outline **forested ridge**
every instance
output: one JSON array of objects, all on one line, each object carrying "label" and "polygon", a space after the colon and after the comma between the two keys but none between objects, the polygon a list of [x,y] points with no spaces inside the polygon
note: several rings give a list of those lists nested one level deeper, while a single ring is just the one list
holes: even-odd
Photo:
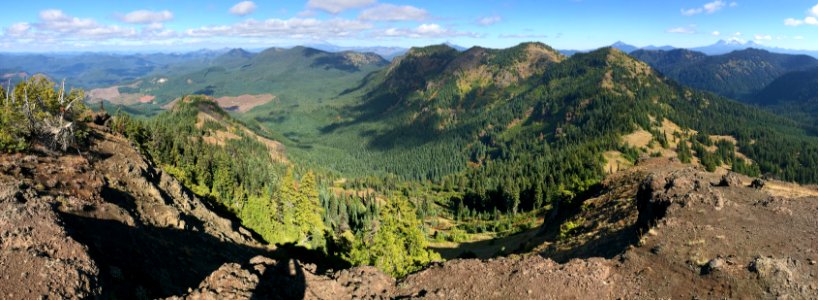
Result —
[{"label": "forested ridge", "polygon": [[765,50],[749,48],[725,54],[709,56],[703,53],[684,49],[679,49],[667,51],[655,50],[637,50],[630,54],[636,58],[646,62],[670,78],[690,87],[716,93],[723,96],[739,100],[746,100],[779,77],[790,72],[806,70],[818,66],[818,60],[809,56],[772,53]]}]

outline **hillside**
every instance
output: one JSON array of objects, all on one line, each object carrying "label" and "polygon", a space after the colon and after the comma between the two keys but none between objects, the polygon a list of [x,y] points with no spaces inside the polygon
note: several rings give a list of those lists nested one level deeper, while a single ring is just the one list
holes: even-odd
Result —
[{"label": "hillside", "polygon": [[214,50],[204,50],[181,54],[166,53],[144,54],[117,54],[95,53],[61,54],[22,54],[0,53],[0,76],[5,80],[14,77],[14,81],[40,73],[56,80],[71,79],[71,83],[78,87],[87,88],[103,87],[132,81],[152,73],[164,73],[184,70],[186,66],[207,64],[210,60],[222,54],[222,51]]},{"label": "hillside", "polygon": [[288,147],[288,155],[302,166],[325,171],[334,179],[333,190],[373,191],[376,198],[398,192],[415,202],[431,235],[432,245],[447,258],[470,254],[485,258],[504,254],[525,242],[531,228],[554,221],[549,217],[571,207],[575,196],[594,192],[606,175],[632,166],[643,157],[658,156],[677,159],[722,174],[730,170],[754,176],[762,175],[806,183],[818,182],[814,164],[818,150],[816,138],[795,122],[715,95],[682,87],[639,61],[615,49],[607,48],[566,58],[542,44],[524,44],[513,48],[496,50],[473,48],[460,53],[444,45],[413,49],[386,68],[368,77],[359,88],[317,108],[280,108],[271,120],[251,113],[239,117],[255,119],[261,127],[283,133],[278,140]]},{"label": "hillside", "polygon": [[809,70],[792,72],[783,75],[749,98],[754,103],[760,105],[780,114],[792,117],[796,119],[810,123],[818,126],[818,68],[814,68]]},{"label": "hillside", "polygon": [[[92,101],[104,100],[114,104],[137,105],[142,107],[161,106],[168,104],[182,95],[199,94],[217,97],[255,97],[260,99],[243,111],[275,101],[277,105],[299,105],[327,100],[340,94],[353,83],[360,80],[369,73],[389,63],[374,54],[350,52],[331,53],[304,47],[295,47],[290,49],[271,48],[256,54],[250,53],[241,49],[233,49],[215,58],[205,67],[165,73],[157,73],[136,79],[130,84],[109,87],[110,92],[105,92],[101,89],[92,91]],[[313,80],[302,80],[309,77]],[[224,105],[228,108],[234,105]]]},{"label": "hillside", "polygon": [[[426,48],[412,51],[404,58],[396,61],[386,70],[380,83],[375,83],[362,102],[347,111],[347,121],[329,126],[335,134],[367,127],[371,147],[383,150],[417,147],[427,148],[444,144],[461,152],[441,152],[437,158],[441,162],[456,161],[465,157],[479,165],[485,160],[505,159],[547,144],[549,148],[571,146],[594,140],[593,149],[606,148],[616,151],[620,146],[617,139],[639,128],[650,131],[654,124],[666,118],[684,128],[724,135],[756,135],[769,123],[780,124],[776,130],[792,133],[794,138],[805,133],[795,124],[721,98],[681,87],[665,79],[646,65],[616,50],[603,49],[562,60],[561,56],[543,56],[539,69],[532,66],[534,76],[524,77],[504,87],[495,80],[503,68],[485,64],[472,70],[484,68],[489,72],[461,72],[458,68],[465,61],[474,61],[471,50],[457,56],[453,52],[438,48]],[[404,70],[416,71],[420,76],[405,75]],[[741,124],[710,121],[715,120],[735,120]],[[439,74],[425,67],[438,66]],[[695,114],[711,117],[694,119]],[[519,63],[529,63],[520,58]],[[505,54],[514,52],[512,47]]]},{"label": "hillside", "polygon": [[708,56],[703,53],[689,50],[680,49],[669,51],[656,51],[640,50],[632,52],[631,56],[646,62],[666,76],[682,84],[695,88],[713,92],[728,98],[739,99],[745,99],[754,93],[759,91],[780,76],[793,71],[803,70],[818,66],[818,60],[809,56],[771,53],[767,51],[750,48],[719,55]]}]

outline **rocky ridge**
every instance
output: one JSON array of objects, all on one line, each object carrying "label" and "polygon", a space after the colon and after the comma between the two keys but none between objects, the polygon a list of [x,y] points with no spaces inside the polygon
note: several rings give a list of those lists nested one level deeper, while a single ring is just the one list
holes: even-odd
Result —
[{"label": "rocky ridge", "polygon": [[818,221],[813,217],[818,210],[818,190],[774,181],[763,181],[731,173],[723,177],[667,159],[650,159],[608,178],[599,192],[580,200],[583,208],[556,219],[581,224],[569,237],[560,237],[551,224],[541,229],[542,244],[532,245],[532,252],[485,260],[459,259],[435,264],[398,281],[369,266],[331,272],[281,248],[267,247],[218,208],[197,197],[151,163],[123,138],[94,125],[94,136],[87,153],[56,156],[40,152],[0,156],[0,270],[0,298],[76,298],[97,297],[188,298],[192,299],[233,298],[377,299],[384,298],[476,299],[637,298],[818,298]]}]

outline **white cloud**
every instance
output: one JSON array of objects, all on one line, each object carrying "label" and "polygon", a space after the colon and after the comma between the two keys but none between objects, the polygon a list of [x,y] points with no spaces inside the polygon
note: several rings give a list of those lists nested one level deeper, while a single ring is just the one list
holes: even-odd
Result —
[{"label": "white cloud", "polygon": [[710,34],[712,35],[715,36],[719,36],[722,34],[718,31],[714,31]]},{"label": "white cloud", "polygon": [[793,39],[798,40],[802,40],[805,38],[802,36],[796,36],[794,37],[793,38]]},{"label": "white cloud", "polygon": [[818,18],[812,16],[808,16],[803,19],[797,19],[791,18],[785,19],[784,24],[787,26],[792,26],[794,27],[804,25],[818,25]]},{"label": "white cloud", "polygon": [[407,5],[401,6],[390,4],[381,4],[374,7],[366,9],[359,15],[359,19],[363,20],[378,21],[421,21],[429,18],[429,15],[427,11],[416,7]]},{"label": "white cloud", "polygon": [[807,12],[808,16],[802,19],[788,18],[783,21],[786,26],[791,26],[796,27],[794,26],[809,25],[814,25],[818,26],[818,5],[811,7]]},{"label": "white cloud", "polygon": [[695,29],[691,26],[687,26],[689,27],[677,27],[668,29],[665,31],[669,33],[686,34],[692,34],[696,33]]},{"label": "white cloud", "polygon": [[[712,2],[707,3],[700,7],[687,9],[682,9],[681,14],[685,16],[691,16],[703,13],[711,14],[716,12],[729,5],[721,0],[717,0]],[[735,7],[739,4],[735,2],[731,2],[728,7]]]},{"label": "white cloud", "polygon": [[29,23],[21,22],[22,23],[17,23],[13,24],[8,28],[5,31],[6,35],[15,36],[19,36],[23,35],[28,32],[31,28],[31,26]]},{"label": "white cloud", "polygon": [[[116,37],[129,37],[137,35],[136,29],[124,27],[101,25],[92,19],[85,19],[69,16],[60,10],[52,9],[41,11],[39,15],[40,21],[29,25],[36,30],[27,29],[25,32],[26,37],[33,38],[50,38],[54,39],[64,35],[67,38],[79,39],[86,38],[100,39]],[[23,28],[18,26],[17,31]],[[10,30],[15,31],[10,27],[7,32]]]},{"label": "white cloud", "polygon": [[220,36],[243,37],[269,37],[284,38],[307,39],[321,39],[350,36],[360,33],[364,30],[371,29],[371,24],[354,20],[338,19],[322,20],[311,18],[293,18],[289,19],[269,19],[261,21],[255,20],[248,20],[231,25],[213,26],[209,26],[186,30],[185,35],[191,37],[209,37]]},{"label": "white cloud", "polygon": [[712,2],[708,3],[703,6],[705,12],[709,13],[713,13],[725,7],[725,3],[720,0],[719,0]]},{"label": "white cloud", "polygon": [[762,35],[756,34],[754,37],[755,40],[760,41],[768,40],[772,40],[772,36],[770,35]]},{"label": "white cloud", "polygon": [[373,35],[377,37],[394,37],[417,38],[430,38],[453,37],[461,36],[478,37],[480,36],[478,34],[471,32],[465,32],[457,31],[443,27],[438,24],[430,23],[432,24],[422,24],[414,28],[391,28],[373,33]]},{"label": "white cloud", "polygon": [[787,18],[786,20],[785,18],[784,24],[787,26],[799,26],[803,24],[804,22],[803,20],[791,18]]},{"label": "white cloud", "polygon": [[477,20],[477,24],[484,26],[489,26],[497,23],[502,21],[502,17],[498,16],[488,16],[480,18]]},{"label": "white cloud", "polygon": [[120,20],[127,23],[138,24],[142,24],[159,23],[168,21],[173,19],[173,13],[167,10],[159,11],[137,10],[126,14],[120,18]]},{"label": "white cloud", "polygon": [[310,9],[316,9],[325,11],[333,14],[337,14],[348,9],[357,8],[368,6],[375,3],[377,0],[309,0],[306,6]]},{"label": "white cloud", "polygon": [[66,15],[62,10],[50,9],[41,11],[39,15],[41,21],[35,25],[38,29],[59,31],[61,32],[65,32],[98,26],[94,20],[90,19],[82,19]]},{"label": "white cloud", "polygon": [[253,1],[243,1],[236,4],[229,9],[229,13],[240,16],[245,16],[252,13],[256,10],[257,6]]}]

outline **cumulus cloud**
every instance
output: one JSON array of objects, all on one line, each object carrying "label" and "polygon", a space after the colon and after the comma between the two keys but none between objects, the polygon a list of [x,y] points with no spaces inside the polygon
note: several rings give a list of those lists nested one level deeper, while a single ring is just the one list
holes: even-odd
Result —
[{"label": "cumulus cloud", "polygon": [[381,4],[374,7],[366,9],[359,15],[359,19],[371,21],[421,21],[429,18],[429,15],[427,11],[416,7],[407,5],[401,6],[390,4]]},{"label": "cumulus cloud", "polygon": [[414,28],[390,28],[376,32],[374,35],[380,37],[396,37],[419,38],[431,38],[454,37],[460,36],[479,37],[478,34],[471,32],[463,32],[450,29],[437,24],[432,23],[430,24],[422,24]]},{"label": "cumulus cloud", "polygon": [[[682,15],[687,16],[691,16],[703,13],[711,14],[721,10],[729,4],[721,0],[717,0],[712,2],[707,3],[700,7],[687,9],[682,9],[681,11]],[[734,7],[738,6],[738,2],[731,2],[728,7]]]},{"label": "cumulus cloud", "polygon": [[818,5],[811,7],[807,12],[808,15],[802,19],[788,18],[783,21],[786,26],[791,26],[812,25],[818,26]]},{"label": "cumulus cloud", "polygon": [[362,31],[372,28],[371,24],[354,20],[336,19],[326,20],[322,20],[311,18],[293,18],[287,19],[248,20],[231,25],[215,26],[208,26],[192,29],[185,31],[185,36],[196,37],[231,36],[236,37],[270,37],[287,38],[310,39],[324,39],[328,38],[349,36],[360,33]]},{"label": "cumulus cloud", "polygon": [[710,34],[712,35],[715,36],[719,36],[722,34],[718,31],[714,31]]},{"label": "cumulus cloud", "polygon": [[173,13],[167,10],[159,11],[141,10],[137,10],[126,14],[120,17],[120,20],[127,23],[138,24],[142,24],[159,23],[168,21],[173,19]]},{"label": "cumulus cloud", "polygon": [[316,9],[324,11],[329,13],[336,14],[349,9],[356,8],[365,7],[374,4],[377,0],[309,0],[306,6],[310,9]]},{"label": "cumulus cloud", "polygon": [[502,17],[498,16],[485,16],[487,17],[482,17],[478,19],[477,19],[476,23],[479,25],[484,26],[489,26],[497,23],[502,21]]},{"label": "cumulus cloud", "polygon": [[32,24],[23,25],[20,23],[13,25],[5,30],[8,33],[16,33],[19,37],[23,32],[27,37],[34,38],[43,38],[47,36],[54,36],[55,34],[68,35],[74,38],[96,38],[125,37],[137,35],[136,29],[124,27],[101,25],[92,19],[72,17],[57,9],[42,10],[39,15],[40,21]]},{"label": "cumulus cloud", "polygon": [[13,24],[8,28],[5,31],[6,35],[13,36],[19,36],[23,35],[28,32],[31,28],[31,24],[24,22],[20,22],[22,23],[17,23]]},{"label": "cumulus cloud", "polygon": [[229,9],[229,13],[239,16],[245,16],[252,13],[256,10],[257,6],[253,1],[243,1],[236,4]]}]

